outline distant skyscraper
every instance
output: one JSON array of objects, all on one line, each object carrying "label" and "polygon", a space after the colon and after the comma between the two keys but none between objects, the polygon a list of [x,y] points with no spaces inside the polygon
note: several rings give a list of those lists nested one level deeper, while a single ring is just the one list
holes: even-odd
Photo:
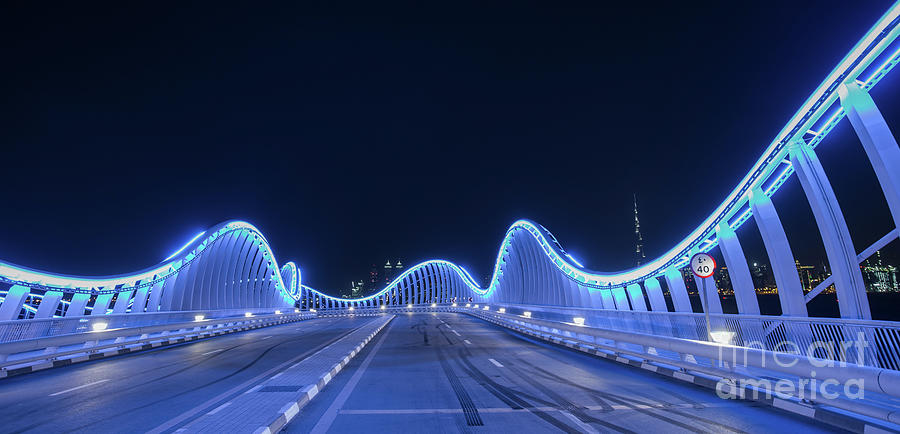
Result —
[{"label": "distant skyscraper", "polygon": [[383,283],[386,285],[390,283],[403,272],[403,266],[402,261],[398,259],[394,265],[388,259],[385,263],[383,267],[382,274]]},{"label": "distant skyscraper", "polygon": [[896,292],[900,291],[900,285],[898,285],[897,272],[897,268],[891,265],[885,265],[882,261],[880,251],[876,251],[874,256],[864,261],[862,269],[867,291],[872,292]]},{"label": "distant skyscraper", "polygon": [[380,282],[378,276],[379,272],[378,268],[376,264],[372,264],[369,275],[369,277],[366,282],[366,288],[367,292],[373,292],[380,288],[379,287]]},{"label": "distant skyscraper", "polygon": [[642,236],[640,230],[640,225],[638,215],[638,210],[636,198],[636,193],[634,196],[634,221],[636,246],[635,249],[635,265],[640,266],[644,262],[645,258],[643,247],[643,241]]}]

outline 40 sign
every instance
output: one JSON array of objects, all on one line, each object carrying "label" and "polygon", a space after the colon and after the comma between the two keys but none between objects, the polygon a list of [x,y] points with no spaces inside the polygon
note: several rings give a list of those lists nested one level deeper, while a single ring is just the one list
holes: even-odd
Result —
[{"label": "40 sign", "polygon": [[715,259],[710,255],[706,253],[697,253],[690,259],[690,266],[693,273],[700,278],[706,278],[712,276],[716,267]]}]

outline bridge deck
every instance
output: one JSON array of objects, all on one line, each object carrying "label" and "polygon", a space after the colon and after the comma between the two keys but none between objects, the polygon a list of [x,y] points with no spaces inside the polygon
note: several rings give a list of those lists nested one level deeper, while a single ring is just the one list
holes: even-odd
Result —
[{"label": "bridge deck", "polygon": [[752,403],[719,399],[711,391],[623,365],[525,339],[472,317],[454,314],[401,314],[323,391],[287,426],[287,432],[464,432],[487,429],[492,432],[696,432],[700,431],[749,432],[832,431],[828,426]]},{"label": "bridge deck", "polygon": [[0,424],[5,432],[146,432],[162,425],[178,427],[203,415],[229,399],[311,354],[346,333],[368,322],[372,318],[331,318],[306,321],[243,332],[152,351],[91,362],[5,379],[0,387]]}]

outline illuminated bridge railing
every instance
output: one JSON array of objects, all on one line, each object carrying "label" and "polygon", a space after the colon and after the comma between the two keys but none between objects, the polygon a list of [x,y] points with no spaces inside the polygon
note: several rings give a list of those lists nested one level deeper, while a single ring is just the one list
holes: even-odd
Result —
[{"label": "illuminated bridge railing", "polygon": [[[723,337],[723,341],[733,345],[791,354],[813,354],[816,358],[900,371],[900,323],[891,321],[853,320],[834,318],[810,318],[756,315],[713,314],[711,318],[712,331]],[[457,306],[454,311],[467,313],[474,312],[497,313],[502,307],[504,315],[522,318],[531,318],[573,324],[577,317],[580,324],[586,327],[692,340],[706,340],[707,332],[704,315],[696,313],[679,313],[620,311],[594,309],[502,304],[475,307]]]}]

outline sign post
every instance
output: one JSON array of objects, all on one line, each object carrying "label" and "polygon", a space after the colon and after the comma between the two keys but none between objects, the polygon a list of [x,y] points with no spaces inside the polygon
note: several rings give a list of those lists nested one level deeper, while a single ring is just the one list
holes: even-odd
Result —
[{"label": "sign post", "polygon": [[715,259],[710,255],[706,253],[697,253],[690,259],[690,267],[692,271],[697,277],[701,278],[702,293],[708,341],[713,341],[709,315],[710,307],[707,291],[706,279],[712,276],[716,267]]}]

